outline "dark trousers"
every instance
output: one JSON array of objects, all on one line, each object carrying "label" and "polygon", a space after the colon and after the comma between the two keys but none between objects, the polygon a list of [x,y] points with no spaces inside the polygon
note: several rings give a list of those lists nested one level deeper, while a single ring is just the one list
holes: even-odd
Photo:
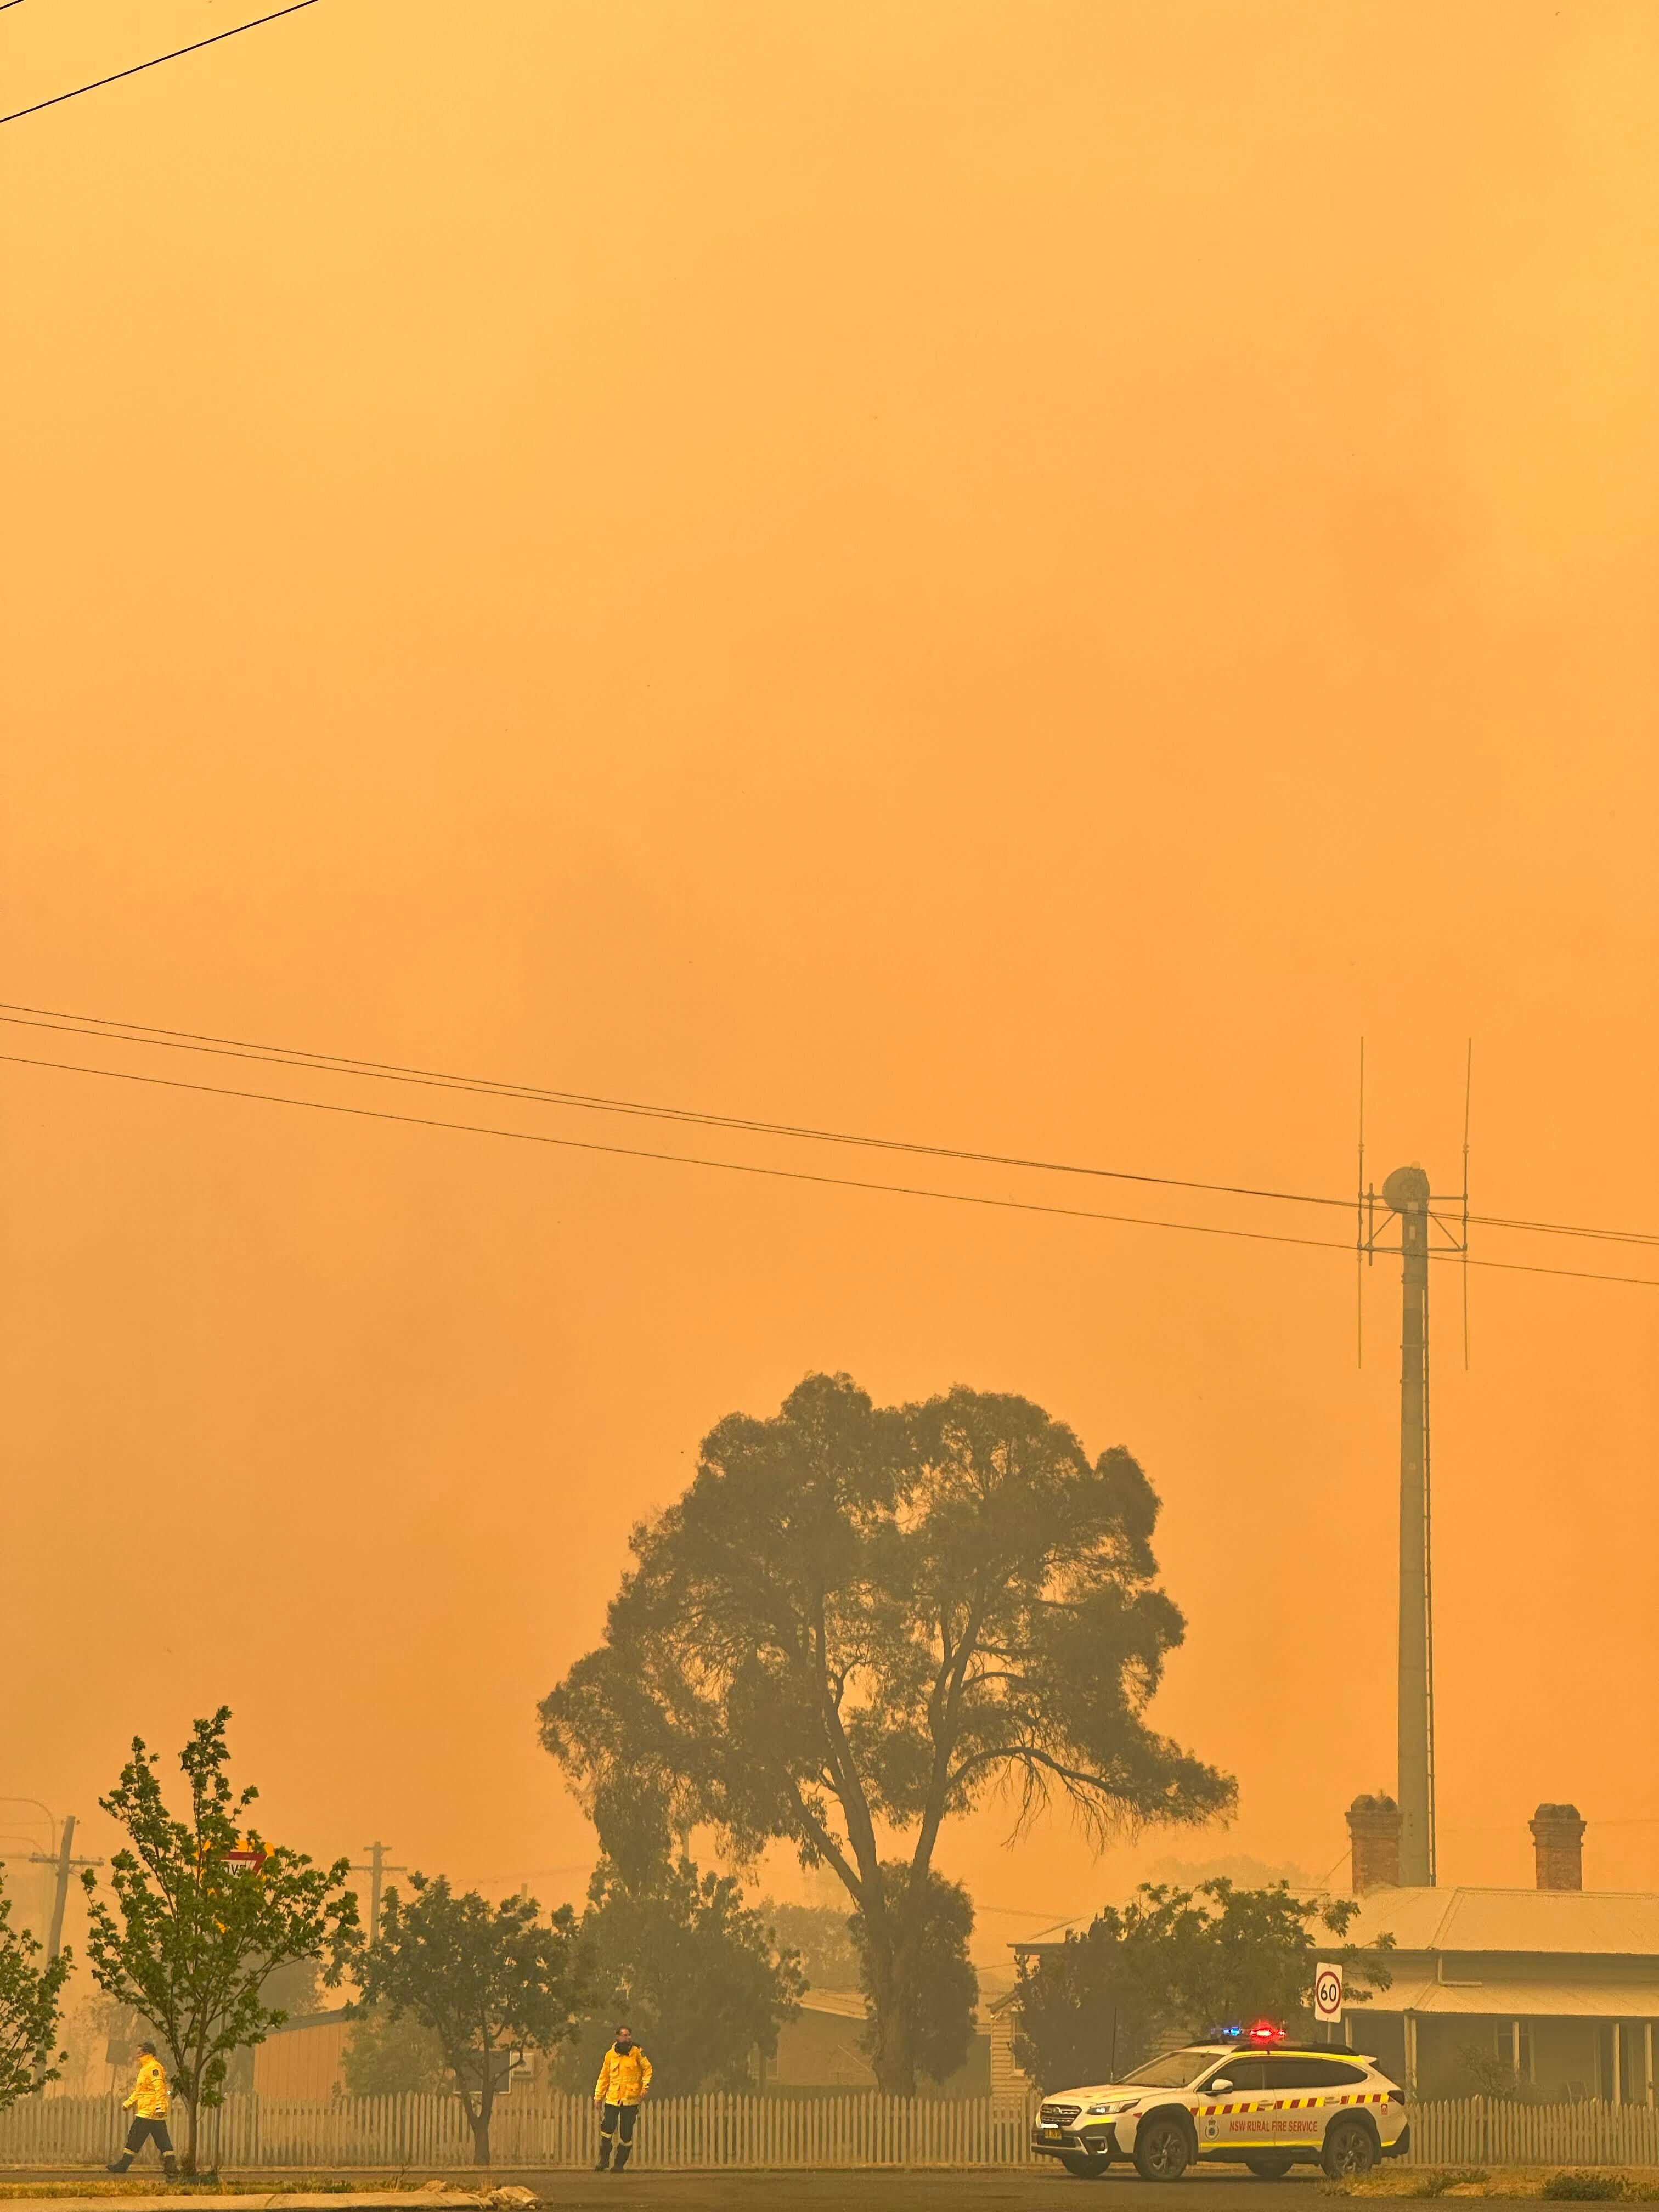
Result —
[{"label": "dark trousers", "polygon": [[602,2106],[600,2140],[601,2162],[608,2162],[615,2141],[617,2170],[624,2167],[631,2153],[635,2130],[639,2108],[637,2104],[606,2104]]},{"label": "dark trousers", "polygon": [[153,2141],[163,2157],[172,2157],[173,2148],[165,2118],[134,2118],[126,2139],[125,2150],[129,2158],[140,2151],[147,2142]]}]

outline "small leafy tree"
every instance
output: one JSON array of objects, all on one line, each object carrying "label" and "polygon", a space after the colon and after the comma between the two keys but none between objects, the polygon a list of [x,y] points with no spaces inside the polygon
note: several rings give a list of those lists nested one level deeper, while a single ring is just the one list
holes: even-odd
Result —
[{"label": "small leafy tree", "polygon": [[535,1899],[516,1896],[495,1907],[477,1892],[454,1893],[447,1879],[416,1873],[407,1904],[395,1887],[385,1892],[379,1941],[362,1954],[356,1971],[365,2001],[394,2021],[407,2014],[434,2035],[460,2097],[473,2135],[476,2163],[488,2166],[492,2106],[513,2051],[531,2048],[550,2051],[574,2034],[588,1993],[586,1963],[572,1907],[562,1905],[544,1923]]},{"label": "small leafy tree", "polygon": [[[1235,1784],[1150,1727],[1146,1711],[1185,1624],[1158,1583],[1151,1542],[1158,1504],[1141,1468],[1121,1448],[1090,1461],[1074,1433],[1029,1400],[959,1388],[924,1403],[879,1409],[848,1376],[808,1376],[771,1420],[730,1415],[706,1437],[689,1491],[630,1539],[635,1559],[610,1609],[604,1643],[578,1662],[540,1706],[544,1743],[564,1767],[611,1856],[666,1856],[670,1838],[707,1822],[741,1863],[776,1838],[792,1842],[805,1864],[832,1869],[862,1919],[875,2031],[873,2067],[884,2091],[910,2094],[918,2067],[912,2030],[941,1826],[996,1792],[1012,1796],[1018,1826],[1053,1801],[1066,1806],[1096,1842],[1125,1825],[1201,1823],[1231,1809]],[[907,1879],[896,1885],[882,1871],[884,1842],[896,1832],[908,1837]]]},{"label": "small leafy tree", "polygon": [[[200,2113],[222,2101],[230,2054],[260,2041],[288,2015],[264,1996],[272,1972],[301,1960],[322,1960],[325,1980],[337,1984],[358,1940],[356,1904],[346,1857],[325,1869],[291,1847],[264,1843],[247,1817],[258,1792],[251,1786],[235,1793],[228,1772],[227,1707],[198,1722],[179,1759],[191,1793],[188,1814],[179,1819],[168,1809],[156,1771],[159,1760],[137,1736],[116,1788],[100,1804],[125,1830],[129,1841],[110,1861],[111,1909],[91,1869],[82,1875],[89,1903],[88,1956],[99,1986],[153,2024],[187,2118],[182,2161],[185,2173],[196,2172]],[[226,1856],[242,1848],[264,1853],[256,1871],[236,1871]]]},{"label": "small leafy tree", "polygon": [[[59,2065],[52,2063],[63,1989],[72,1969],[72,1955],[66,1950],[44,1966],[35,1963],[43,1948],[27,1930],[12,1926],[11,1905],[0,1878],[0,2110],[48,2081],[58,2078]],[[68,2054],[59,2050],[55,2057],[60,2063]]]},{"label": "small leafy tree", "polygon": [[1118,2076],[1164,2045],[1206,2037],[1223,2027],[1267,2018],[1296,2033],[1310,2028],[1314,1969],[1322,1958],[1343,1965],[1347,2001],[1362,2003],[1392,1980],[1383,1954],[1393,1948],[1392,1936],[1364,1953],[1342,1939],[1359,1907],[1353,1900],[1298,1898],[1285,1883],[1244,1890],[1218,1877],[1191,1889],[1143,1883],[1127,1906],[1105,1906],[1089,1928],[1027,1960],[1020,1985],[1016,2056],[1034,2078],[1050,2086]]},{"label": "small leafy tree", "polygon": [[[972,2045],[979,1981],[968,1954],[975,1920],[972,1903],[967,1889],[930,1869],[921,1914],[919,1961],[902,1996],[907,2009],[903,2029],[918,2072],[936,2083],[945,2081],[964,2064]],[[854,1915],[848,1926],[860,1958],[860,1977],[870,2022],[861,2040],[867,2054],[876,2050],[881,1957],[869,1942],[866,1920],[860,1911]],[[902,1895],[911,1874],[905,1861],[885,1862],[881,1869],[890,1900]]]},{"label": "small leafy tree", "polygon": [[781,2024],[795,2014],[805,1981],[793,1953],[781,1948],[761,1912],[744,1905],[741,1887],[732,1877],[702,1873],[684,1856],[646,1878],[628,1879],[608,1861],[602,1861],[592,1878],[580,1931],[593,1964],[591,2014],[561,2066],[561,2077],[574,2090],[591,2092],[603,2049],[617,2022],[626,2020],[653,2062],[654,2084],[666,2094],[692,2094],[706,2087],[740,2090],[748,2081],[751,2054],[775,2055]]}]

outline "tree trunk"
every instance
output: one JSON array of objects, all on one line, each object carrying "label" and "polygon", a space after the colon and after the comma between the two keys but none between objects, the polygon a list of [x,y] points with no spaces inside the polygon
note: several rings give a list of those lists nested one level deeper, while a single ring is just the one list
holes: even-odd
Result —
[{"label": "tree trunk", "polygon": [[476,2117],[470,2116],[474,2141],[474,2161],[476,2166],[488,2167],[490,2162],[489,2136],[490,2116],[487,2107],[482,2107]]},{"label": "tree trunk", "polygon": [[198,2142],[199,2106],[198,2099],[186,2094],[184,2100],[185,2119],[183,2144],[180,2157],[180,2170],[183,2176],[194,2179],[198,2172]]},{"label": "tree trunk", "polygon": [[915,2094],[915,2069],[908,1996],[899,1960],[890,1939],[884,1935],[872,1939],[869,1958],[874,2039],[872,2063],[879,2089],[885,2094],[908,2098]]}]

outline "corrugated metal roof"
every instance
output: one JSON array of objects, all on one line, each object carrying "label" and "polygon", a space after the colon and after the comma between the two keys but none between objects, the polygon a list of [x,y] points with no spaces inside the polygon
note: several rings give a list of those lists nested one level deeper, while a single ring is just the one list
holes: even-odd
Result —
[{"label": "corrugated metal roof", "polygon": [[1630,1955],[1659,1961],[1659,1893],[1513,1889],[1413,1887],[1372,1890],[1361,1900],[1361,1910],[1345,1938],[1364,1946],[1389,1931],[1401,1951]]},{"label": "corrugated metal roof", "polygon": [[1578,2017],[1628,2020],[1659,2019],[1659,1979],[1643,1982],[1492,1979],[1478,1983],[1415,1982],[1399,1980],[1365,2004],[1351,2008],[1348,2014],[1358,2043],[1363,2045],[1367,2015],[1405,2013],[1486,2016],[1500,2018]]},{"label": "corrugated metal roof", "polygon": [[836,1991],[810,1987],[802,1996],[801,2006],[805,2011],[861,2021],[866,2016],[866,1999],[860,1993]]}]

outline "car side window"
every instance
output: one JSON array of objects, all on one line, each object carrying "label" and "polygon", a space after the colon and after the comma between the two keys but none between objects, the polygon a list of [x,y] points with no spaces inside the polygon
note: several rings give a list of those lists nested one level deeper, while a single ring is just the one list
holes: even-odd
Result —
[{"label": "car side window", "polygon": [[1243,2094],[1261,2091],[1266,2085],[1266,2062],[1259,2056],[1243,2055],[1236,2058],[1224,2061],[1211,2079],[1224,2079],[1231,2082],[1233,2093]]},{"label": "car side window", "polygon": [[1290,2055],[1267,2060],[1267,2086],[1276,2090],[1322,2089],[1354,2085],[1364,2080],[1364,2071],[1352,2064],[1334,2059]]}]

